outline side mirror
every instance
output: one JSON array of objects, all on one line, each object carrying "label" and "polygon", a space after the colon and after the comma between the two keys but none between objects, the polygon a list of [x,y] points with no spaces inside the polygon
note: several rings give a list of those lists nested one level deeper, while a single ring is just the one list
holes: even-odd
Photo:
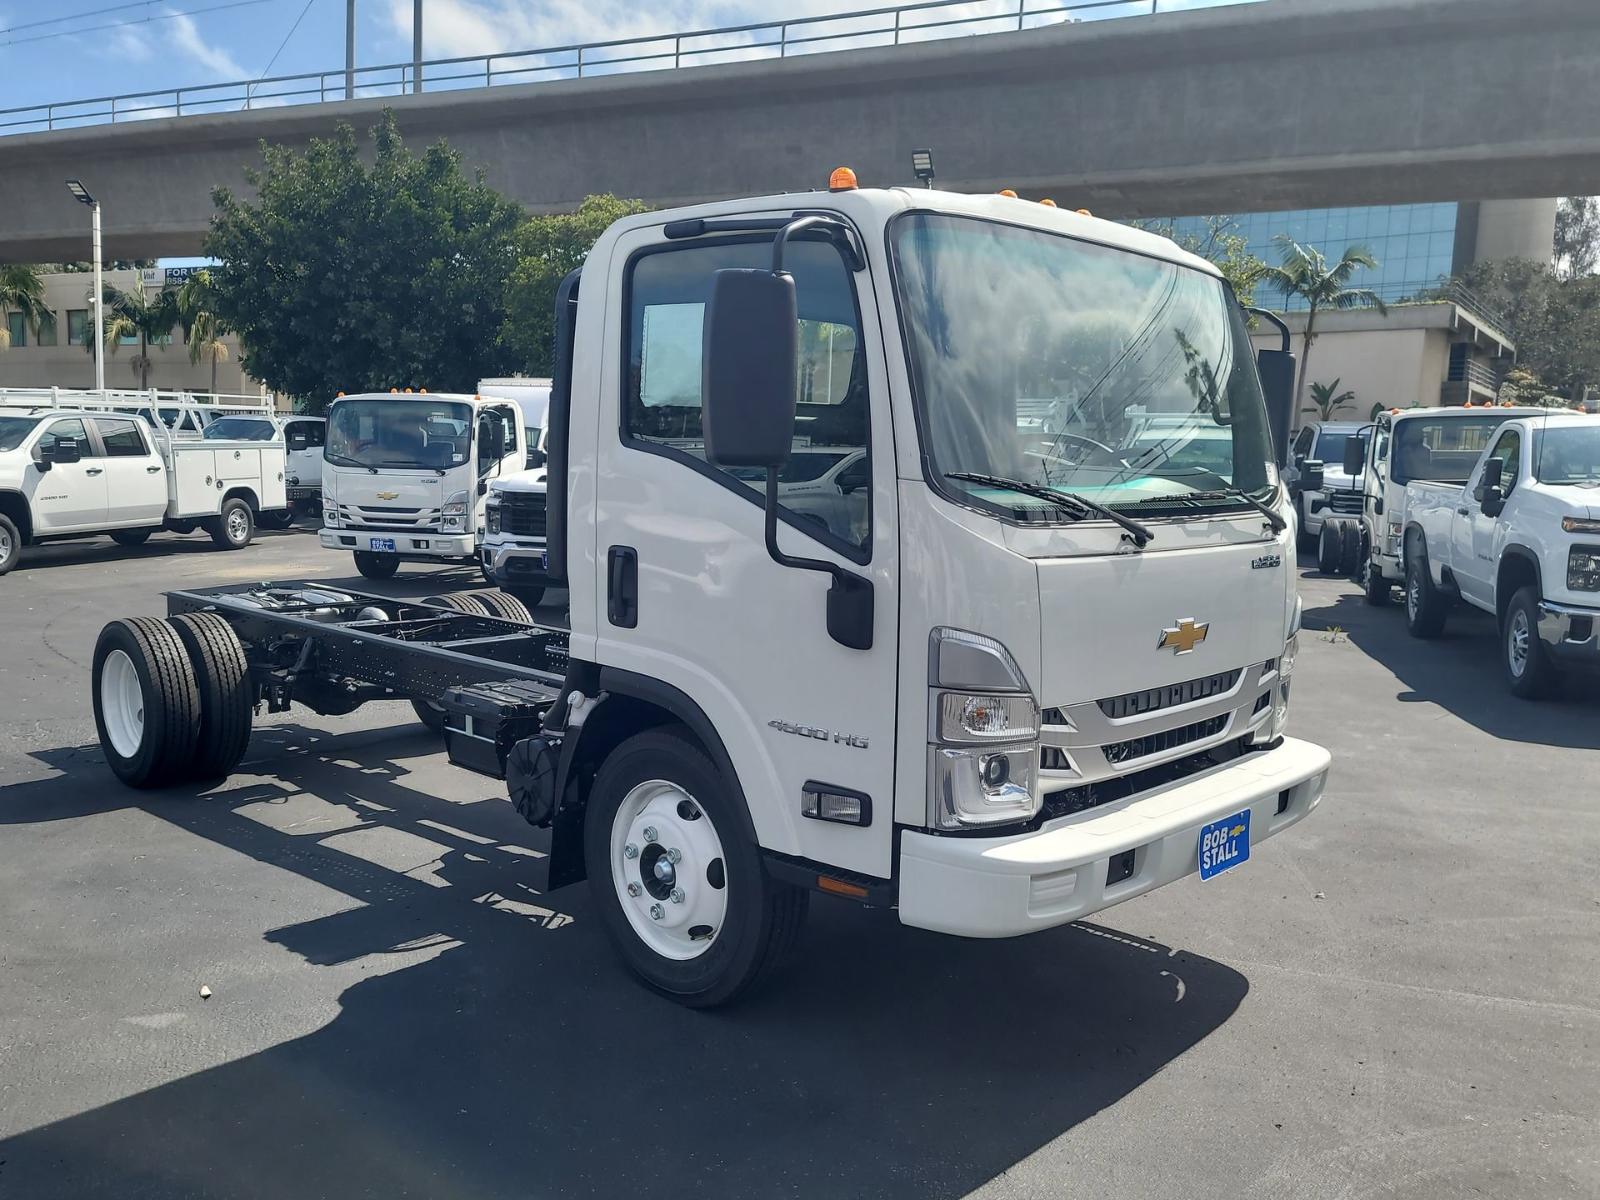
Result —
[{"label": "side mirror", "polygon": [[1257,353],[1257,363],[1267,410],[1276,463],[1285,463],[1288,458],[1290,431],[1293,418],[1295,375],[1296,371],[1294,355],[1290,351],[1261,349]]},{"label": "side mirror", "polygon": [[1301,459],[1299,465],[1300,471],[1299,486],[1304,491],[1323,491],[1325,484],[1325,464],[1319,460]]},{"label": "side mirror", "polygon": [[480,427],[480,463],[502,458],[505,452],[505,444],[504,431],[497,421],[486,421]]},{"label": "side mirror", "polygon": [[1366,456],[1367,442],[1363,439],[1355,437],[1349,437],[1344,444],[1342,468],[1345,474],[1353,478],[1362,473]]},{"label": "side mirror", "polygon": [[1483,487],[1480,505],[1482,511],[1486,516],[1497,517],[1505,508],[1505,497],[1500,484],[1493,484]]},{"label": "side mirror", "polygon": [[795,421],[798,350],[797,298],[793,277],[786,273],[751,269],[726,269],[715,272],[710,300],[705,313],[702,353],[702,400],[706,458],[716,466],[776,468],[790,458]]},{"label": "side mirror", "polygon": [[81,451],[78,442],[75,438],[57,438],[52,447],[41,447],[41,452],[48,456],[48,461],[52,461],[57,464],[70,464],[79,462],[81,458]]},{"label": "side mirror", "polygon": [[526,468],[532,470],[546,465],[547,459],[545,452],[536,448],[531,448],[527,451],[525,460]]},{"label": "side mirror", "polygon": [[49,444],[42,444],[35,446],[32,455],[33,461],[41,473],[47,472],[53,468],[55,446]]},{"label": "side mirror", "polygon": [[289,434],[286,440],[287,449],[290,451],[302,451],[308,448],[310,442],[305,434]]},{"label": "side mirror", "polygon": [[1484,465],[1480,482],[1480,487],[1485,493],[1492,488],[1499,488],[1503,482],[1504,462],[1498,458],[1490,458]]}]

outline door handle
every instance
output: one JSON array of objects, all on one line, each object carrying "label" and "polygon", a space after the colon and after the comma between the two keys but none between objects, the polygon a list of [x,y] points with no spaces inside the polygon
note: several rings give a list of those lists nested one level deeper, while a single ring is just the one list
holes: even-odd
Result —
[{"label": "door handle", "polygon": [[637,552],[633,547],[611,546],[608,553],[608,618],[613,625],[624,628],[637,627],[638,607]]},{"label": "door handle", "polygon": [[151,465],[145,468],[146,473],[157,473],[161,470],[161,466]]},{"label": "door handle", "polygon": [[1458,507],[1456,511],[1458,515],[1469,515],[1470,509],[1466,507]]},{"label": "door handle", "polygon": [[91,476],[96,476],[103,473],[103,468],[88,468],[85,472],[86,475]]}]

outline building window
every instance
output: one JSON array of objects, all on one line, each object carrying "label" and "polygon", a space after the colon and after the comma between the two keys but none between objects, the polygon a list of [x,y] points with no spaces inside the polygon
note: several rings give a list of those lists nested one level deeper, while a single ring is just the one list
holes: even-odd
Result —
[{"label": "building window", "polygon": [[51,312],[46,312],[41,319],[36,345],[43,347],[53,347],[58,344],[56,315]]},{"label": "building window", "polygon": [[24,316],[21,312],[6,313],[7,326],[9,337],[9,344],[12,349],[20,348],[26,346],[27,325]]},{"label": "building window", "polygon": [[88,345],[88,339],[89,323],[87,310],[67,310],[68,324],[68,344],[73,345]]}]

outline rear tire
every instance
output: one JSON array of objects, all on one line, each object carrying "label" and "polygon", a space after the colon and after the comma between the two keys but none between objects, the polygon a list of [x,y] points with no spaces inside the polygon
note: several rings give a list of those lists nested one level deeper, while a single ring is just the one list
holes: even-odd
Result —
[{"label": "rear tire", "polygon": [[532,615],[521,599],[500,591],[485,591],[476,594],[476,599],[490,611],[490,615],[524,624],[534,624]]},{"label": "rear tire", "polygon": [[112,531],[109,535],[115,544],[126,547],[137,547],[143,545],[149,538],[154,531],[149,529],[123,529]]},{"label": "rear tire", "polygon": [[17,526],[11,518],[0,514],[0,576],[7,574],[15,567],[20,559],[23,547],[23,540]]},{"label": "rear tire", "polygon": [[541,587],[529,587],[520,586],[503,589],[510,595],[519,600],[530,613],[542,602],[546,589]]},{"label": "rear tire", "polygon": [[228,550],[242,549],[250,544],[254,531],[254,515],[248,503],[240,497],[233,497],[224,501],[217,517],[211,519],[208,530],[213,541],[218,547]]},{"label": "rear tire", "polygon": [[1343,536],[1341,523],[1325,519],[1321,528],[1318,541],[1318,571],[1325,575],[1338,575],[1343,561]]},{"label": "rear tire", "polygon": [[1432,581],[1425,547],[1407,552],[1405,588],[1407,627],[1412,636],[1423,639],[1438,637],[1443,630],[1448,610],[1448,599]]},{"label": "rear tire", "polygon": [[156,788],[187,777],[198,740],[201,720],[200,693],[190,659],[174,628],[156,618],[128,618],[107,623],[98,637],[92,662],[93,706],[98,736],[109,767],[122,782],[137,789]]},{"label": "rear tire", "polygon": [[425,598],[421,603],[448,608],[464,614],[488,617],[497,616],[483,601],[478,593],[461,592],[436,595]]},{"label": "rear tire", "polygon": [[1317,544],[1317,535],[1310,532],[1307,527],[1308,521],[1308,504],[1303,494],[1296,502],[1297,518],[1297,545],[1300,550],[1313,550]]},{"label": "rear tire", "polygon": [[1559,671],[1538,633],[1539,595],[1533,586],[1524,586],[1513,595],[1501,623],[1501,660],[1508,686],[1513,695],[1523,699],[1538,699],[1549,695],[1556,687]]},{"label": "rear tire", "polygon": [[1365,543],[1365,531],[1363,526],[1354,522],[1344,521],[1340,523],[1343,527],[1341,550],[1341,573],[1356,581],[1364,557]]},{"label": "rear tire", "polygon": [[254,699],[244,647],[232,627],[216,613],[182,613],[167,619],[187,652],[199,691],[200,713],[198,739],[191,764],[191,777],[199,780],[225,779],[232,772],[247,750],[253,718]]},{"label": "rear tire", "polygon": [[384,555],[367,552],[355,551],[353,555],[356,568],[364,578],[376,580],[386,580],[394,577],[398,570],[400,563],[398,558],[392,555]]},{"label": "rear tire", "polygon": [[256,522],[259,528],[274,531],[281,531],[290,528],[294,520],[294,512],[288,508],[280,510],[266,510],[257,515]]},{"label": "rear tire", "polygon": [[442,736],[445,726],[445,715],[444,710],[433,702],[413,697],[410,702],[419,721],[433,733]]},{"label": "rear tire", "polygon": [[1385,577],[1375,563],[1369,557],[1362,569],[1364,573],[1362,580],[1363,591],[1367,604],[1380,607],[1389,605],[1392,601],[1392,583]]},{"label": "rear tire", "polygon": [[[595,777],[585,816],[584,852],[591,893],[609,937],[623,961],[647,986],[688,1007],[710,1007],[730,1002],[766,982],[797,939],[809,903],[806,891],[770,878],[747,828],[739,797],[700,748],[669,727],[639,733],[611,751]],[[630,845],[641,853],[628,857]]]}]

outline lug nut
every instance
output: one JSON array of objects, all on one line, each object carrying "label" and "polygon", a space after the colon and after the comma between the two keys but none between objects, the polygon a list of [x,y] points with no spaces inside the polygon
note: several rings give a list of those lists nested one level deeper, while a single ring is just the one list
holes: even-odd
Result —
[{"label": "lug nut", "polygon": [[640,852],[637,845],[630,843],[625,845],[624,853],[626,858],[631,860],[637,858]]},{"label": "lug nut", "polygon": [[685,899],[685,892],[680,888],[673,888],[670,894],[671,901],[676,904],[682,904]]},{"label": "lug nut", "polygon": [[627,886],[627,892],[630,897],[638,897],[642,891],[641,885],[637,882],[630,882]]},{"label": "lug nut", "polygon": [[655,827],[651,826],[643,829],[642,833],[646,842],[655,843],[658,839],[657,831]]},{"label": "lug nut", "polygon": [[664,908],[658,903],[651,905],[650,912],[652,919],[659,921],[664,918]]},{"label": "lug nut", "polygon": [[665,856],[670,863],[675,865],[680,861],[682,856],[680,850],[676,848],[670,848],[665,851]]}]

